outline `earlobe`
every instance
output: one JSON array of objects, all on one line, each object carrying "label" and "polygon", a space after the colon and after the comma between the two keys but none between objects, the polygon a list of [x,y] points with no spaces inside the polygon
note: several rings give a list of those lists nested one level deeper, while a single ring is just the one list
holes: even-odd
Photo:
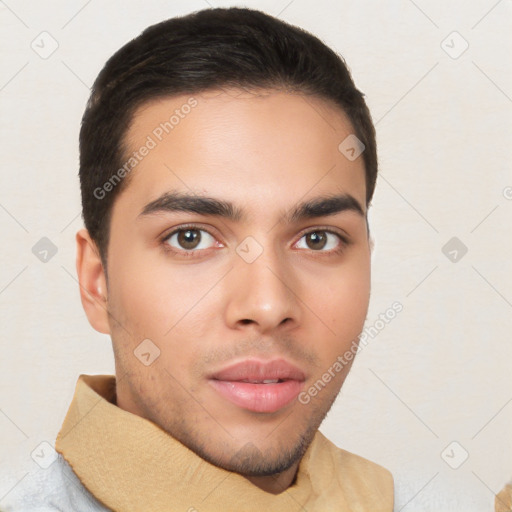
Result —
[{"label": "earlobe", "polygon": [[109,316],[107,307],[108,303],[107,291],[105,274],[101,259],[96,245],[85,228],[77,231],[76,238],[77,245],[76,266],[80,289],[80,295],[82,304],[90,323],[95,330],[105,334],[110,334]]}]

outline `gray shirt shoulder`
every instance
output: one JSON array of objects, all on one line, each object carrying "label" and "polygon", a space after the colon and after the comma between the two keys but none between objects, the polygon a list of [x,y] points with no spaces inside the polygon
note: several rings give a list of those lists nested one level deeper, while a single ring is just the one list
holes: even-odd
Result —
[{"label": "gray shirt shoulder", "polygon": [[64,458],[55,452],[56,457],[48,467],[41,467],[31,459],[7,465],[4,461],[0,463],[0,512],[94,512],[109,512],[83,485]]}]

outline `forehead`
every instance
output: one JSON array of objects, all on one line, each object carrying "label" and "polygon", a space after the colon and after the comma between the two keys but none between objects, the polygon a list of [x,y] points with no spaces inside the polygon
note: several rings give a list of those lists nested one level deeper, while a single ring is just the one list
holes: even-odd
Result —
[{"label": "forehead", "polygon": [[309,196],[342,193],[353,195],[364,207],[365,197],[365,175],[363,157],[350,161],[337,149],[341,142],[353,133],[353,127],[345,114],[338,108],[319,98],[292,93],[265,90],[253,91],[229,89],[204,92],[200,94],[173,96],[149,102],[137,110],[125,138],[126,158],[132,157],[136,163],[129,172],[129,183],[116,202],[126,201],[140,212],[145,205],[167,191],[179,191],[224,199],[239,205],[247,211],[260,215],[274,206],[281,212],[283,208]]}]

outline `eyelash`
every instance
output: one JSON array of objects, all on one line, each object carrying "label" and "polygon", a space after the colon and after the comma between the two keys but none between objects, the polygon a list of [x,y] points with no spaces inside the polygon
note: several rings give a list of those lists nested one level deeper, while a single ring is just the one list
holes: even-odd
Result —
[{"label": "eyelash", "polygon": [[[166,252],[176,255],[182,256],[186,258],[191,258],[198,257],[197,253],[201,254],[201,251],[206,251],[209,249],[195,250],[177,250],[166,243],[173,235],[182,231],[191,230],[204,231],[214,238],[216,238],[209,230],[201,226],[190,224],[192,225],[183,225],[176,228],[172,231],[160,238],[160,242]],[[339,238],[340,242],[339,246],[335,249],[327,251],[317,251],[311,250],[311,252],[317,253],[322,256],[337,255],[341,254],[352,242],[345,236],[329,228],[320,226],[306,231],[301,234],[298,240],[311,233],[318,232],[323,232],[332,234]]]}]

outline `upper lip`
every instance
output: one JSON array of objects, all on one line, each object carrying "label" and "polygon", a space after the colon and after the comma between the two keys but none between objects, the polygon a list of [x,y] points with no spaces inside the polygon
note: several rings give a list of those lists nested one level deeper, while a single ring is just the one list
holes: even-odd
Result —
[{"label": "upper lip", "polygon": [[305,381],[305,374],[299,368],[283,359],[278,359],[267,361],[261,361],[254,359],[248,359],[228,366],[210,375],[210,379],[229,381],[242,381],[247,380],[251,381],[276,380],[290,380]]}]

